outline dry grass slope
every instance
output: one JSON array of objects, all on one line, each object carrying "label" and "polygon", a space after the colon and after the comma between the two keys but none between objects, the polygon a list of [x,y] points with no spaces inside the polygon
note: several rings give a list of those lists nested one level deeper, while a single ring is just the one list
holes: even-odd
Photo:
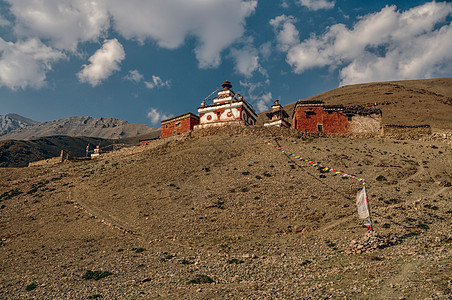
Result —
[{"label": "dry grass slope", "polygon": [[[93,161],[62,164],[57,166],[19,169],[0,169],[0,229],[1,235],[0,298],[84,298],[101,295],[105,298],[129,299],[168,298],[323,298],[446,298],[451,296],[451,235],[449,230],[452,207],[450,145],[437,142],[403,141],[384,139],[311,139],[279,138],[273,141],[289,151],[366,179],[377,233],[387,236],[391,235],[400,242],[393,246],[362,254],[347,254],[351,241],[360,239],[365,231],[355,214],[354,199],[358,181],[328,174],[324,177],[317,169],[286,156],[249,134],[224,134],[168,143],[156,148],[146,146]],[[87,271],[114,273],[99,280],[83,279]],[[26,286],[35,284],[36,288],[27,292]]]}]

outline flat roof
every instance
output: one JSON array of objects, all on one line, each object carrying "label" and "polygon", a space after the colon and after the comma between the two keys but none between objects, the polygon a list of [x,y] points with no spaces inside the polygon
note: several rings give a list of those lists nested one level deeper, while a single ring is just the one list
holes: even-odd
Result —
[{"label": "flat roof", "polygon": [[199,120],[199,116],[196,115],[190,112],[189,112],[164,120],[161,121],[161,124],[164,124],[170,122],[175,121],[179,119],[184,119],[188,117],[191,117],[195,119]]}]

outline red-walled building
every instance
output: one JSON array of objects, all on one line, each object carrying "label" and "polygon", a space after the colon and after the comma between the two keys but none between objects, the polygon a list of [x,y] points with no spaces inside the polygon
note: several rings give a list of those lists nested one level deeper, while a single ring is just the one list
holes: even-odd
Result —
[{"label": "red-walled building", "polygon": [[325,105],[323,101],[315,100],[310,101],[298,101],[294,110],[292,127],[304,132],[319,132],[345,134],[350,133],[362,133],[381,134],[381,118],[382,114],[380,109],[375,108],[353,107],[346,107],[342,105]]},{"label": "red-walled building", "polygon": [[186,113],[181,115],[168,119],[161,121],[162,127],[161,134],[161,138],[162,138],[187,131],[192,130],[194,126],[199,124],[199,117],[192,113]]}]

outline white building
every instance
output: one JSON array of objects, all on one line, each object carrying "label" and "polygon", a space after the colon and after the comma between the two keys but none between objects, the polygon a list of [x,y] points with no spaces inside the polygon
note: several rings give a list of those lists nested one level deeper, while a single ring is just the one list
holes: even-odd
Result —
[{"label": "white building", "polygon": [[205,101],[203,101],[198,109],[199,119],[200,124],[194,127],[196,128],[202,128],[210,126],[220,126],[230,124],[236,124],[255,125],[257,116],[250,104],[248,104],[242,96],[234,93],[231,89],[232,85],[228,80],[222,84],[223,90],[218,92],[218,96],[213,99],[213,104],[207,105]]}]

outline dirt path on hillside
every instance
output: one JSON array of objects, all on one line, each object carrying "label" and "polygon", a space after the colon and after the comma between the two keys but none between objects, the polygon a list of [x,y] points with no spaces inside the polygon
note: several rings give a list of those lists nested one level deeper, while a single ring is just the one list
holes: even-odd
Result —
[{"label": "dirt path on hillside", "polygon": [[104,213],[80,200],[81,199],[78,195],[74,195],[73,191],[69,191],[68,196],[68,200],[74,203],[75,206],[83,211],[90,216],[98,220],[102,223],[106,225],[124,232],[130,234],[138,236],[143,236],[143,234],[133,229],[128,226],[126,226],[112,216]]},{"label": "dirt path on hillside", "polygon": [[399,287],[402,286],[411,280],[411,275],[417,268],[420,264],[420,262],[410,262],[403,265],[400,271],[389,279],[380,289],[381,293],[377,295],[377,299],[406,299],[402,296],[407,294]]}]

